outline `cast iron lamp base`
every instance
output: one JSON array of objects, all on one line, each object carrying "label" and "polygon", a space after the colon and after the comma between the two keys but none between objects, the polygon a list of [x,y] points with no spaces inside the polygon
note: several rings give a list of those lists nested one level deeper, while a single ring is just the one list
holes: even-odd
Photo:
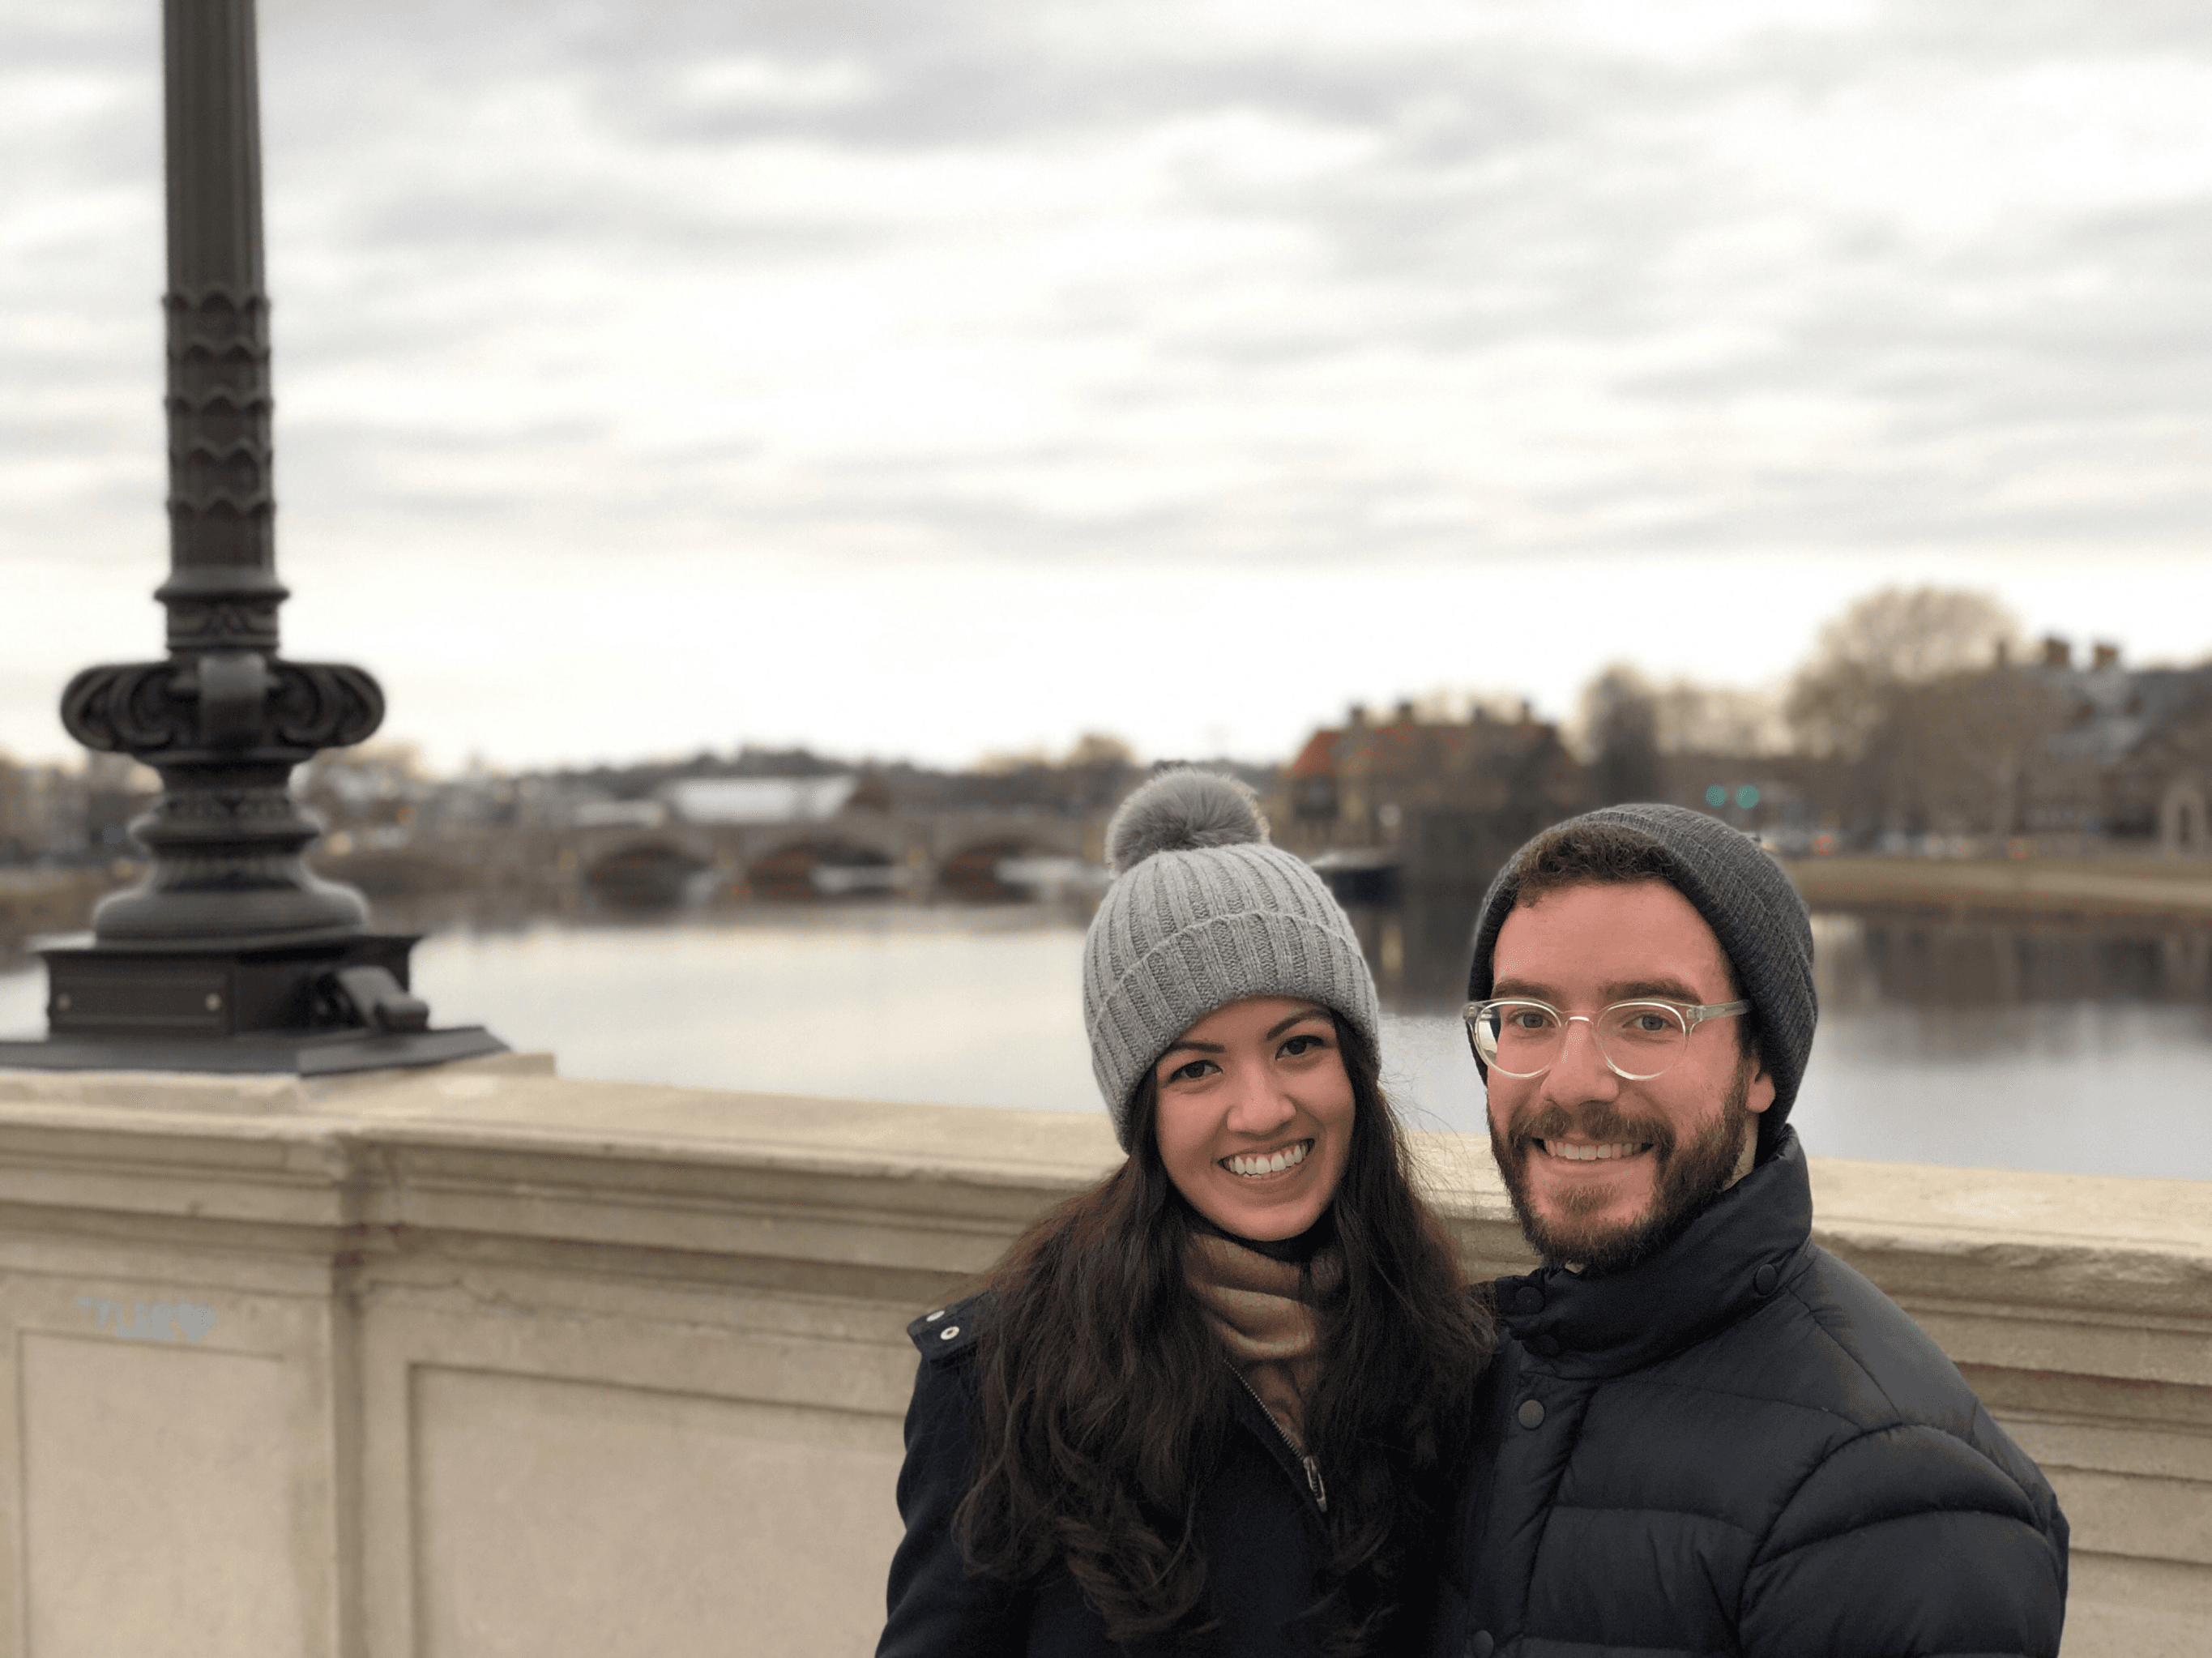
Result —
[{"label": "cast iron lamp base", "polygon": [[76,1070],[97,1069],[312,1075],[428,1065],[508,1051],[507,1045],[480,1026],[430,1029],[428,1006],[407,991],[408,956],[416,935],[349,932],[331,936],[205,943],[55,943],[41,950],[49,974],[48,1038],[0,1042],[0,1069]]}]

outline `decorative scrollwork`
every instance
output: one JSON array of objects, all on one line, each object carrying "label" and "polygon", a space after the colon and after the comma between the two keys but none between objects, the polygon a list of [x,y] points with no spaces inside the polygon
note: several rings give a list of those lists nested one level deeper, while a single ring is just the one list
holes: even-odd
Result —
[{"label": "decorative scrollwork", "polygon": [[269,299],[256,288],[219,283],[168,292],[162,300],[168,319],[169,349],[177,355],[195,349],[213,354],[241,349],[266,356],[268,349]]},{"label": "decorative scrollwork", "polygon": [[78,742],[100,751],[126,753],[159,763],[216,762],[230,756],[303,759],[319,750],[354,745],[372,736],[382,723],[386,707],[380,686],[369,672],[349,665],[305,664],[274,659],[265,663],[269,687],[252,727],[220,738],[222,751],[208,749],[201,716],[200,688],[187,663],[168,662],[104,665],[80,671],[64,690],[61,710],[64,725]]},{"label": "decorative scrollwork", "polygon": [[189,743],[197,732],[197,710],[191,701],[178,695],[174,688],[175,665],[165,662],[95,666],[78,672],[66,686],[60,708],[64,726],[78,742],[95,750],[149,756]]},{"label": "decorative scrollwork", "polygon": [[[167,398],[173,560],[179,569],[246,564],[268,568],[274,559],[270,380],[266,298],[250,288],[216,284],[167,295]],[[274,645],[273,636],[253,636],[249,642],[261,649]]]},{"label": "decorative scrollwork", "polygon": [[242,649],[273,653],[279,639],[278,598],[176,598],[168,600],[167,641],[172,650]]},{"label": "decorative scrollwork", "polygon": [[310,664],[276,661],[269,665],[277,682],[270,702],[274,737],[284,744],[315,750],[351,746],[367,739],[381,726],[385,713],[384,697],[375,679],[365,670],[349,665]]},{"label": "decorative scrollwork", "polygon": [[285,788],[275,786],[256,789],[201,789],[172,792],[162,798],[159,811],[163,826],[201,830],[250,830],[292,823],[298,819],[299,807]]}]

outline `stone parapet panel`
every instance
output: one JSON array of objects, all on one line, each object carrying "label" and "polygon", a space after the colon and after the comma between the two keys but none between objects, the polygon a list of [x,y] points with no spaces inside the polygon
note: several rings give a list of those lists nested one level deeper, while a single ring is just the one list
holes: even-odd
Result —
[{"label": "stone parapet panel", "polygon": [[[891,1496],[914,1361],[903,1323],[972,1283],[1028,1222],[1119,1160],[1103,1116],[887,1104],[561,1080],[543,1056],[509,1055],[421,1072],[313,1079],[0,1072],[0,1421],[13,1425],[0,1491],[0,1653],[295,1654],[328,1658],[869,1653],[881,1619],[883,1574],[898,1529]],[[2198,1654],[2212,1619],[2212,1185],[1812,1160],[1819,1235],[1926,1327],[2057,1484],[2075,1528],[2069,1658]],[[1484,1145],[1456,1136],[1414,1136],[1425,1179],[1475,1272],[1522,1270],[1528,1260]]]}]

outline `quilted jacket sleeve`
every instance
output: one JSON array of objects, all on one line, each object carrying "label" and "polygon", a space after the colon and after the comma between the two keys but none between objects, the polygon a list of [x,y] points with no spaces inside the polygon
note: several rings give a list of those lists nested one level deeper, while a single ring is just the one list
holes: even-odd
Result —
[{"label": "quilted jacket sleeve", "polygon": [[968,1573],[951,1527],[952,1515],[970,1480],[966,1364],[937,1361],[933,1355],[921,1363],[905,1424],[906,1455],[896,1493],[906,1533],[893,1558],[887,1593],[888,1619],[877,1650],[878,1658],[1011,1658],[1026,1648],[1026,1595],[998,1580]]},{"label": "quilted jacket sleeve", "polygon": [[1835,1447],[1803,1480],[1771,1530],[1746,1581],[1740,1623],[1745,1658],[2056,1658],[2065,1600],[2067,1526],[2046,1482],[1983,1413],[1969,1439],[1922,1424],[1893,1424],[1865,1432]]}]

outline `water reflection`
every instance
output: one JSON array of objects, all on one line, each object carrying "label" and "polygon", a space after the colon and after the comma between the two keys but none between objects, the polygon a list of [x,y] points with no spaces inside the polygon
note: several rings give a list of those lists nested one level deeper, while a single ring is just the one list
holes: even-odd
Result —
[{"label": "water reflection", "polygon": [[1464,1003],[1469,950],[1482,891],[1475,887],[1425,885],[1407,889],[1401,902],[1385,907],[1352,902],[1346,907],[1387,1003],[1408,1011],[1455,1012]]},{"label": "water reflection", "polygon": [[[2143,1003],[2206,1005],[2212,974],[2212,931],[2144,928],[2130,932],[2059,925],[2008,927],[1824,914],[1814,918],[1816,975],[1824,1009],[1875,1002],[1962,1010],[2025,1005]],[[1962,1031],[1976,1022],[1960,1021]]]},{"label": "water reflection", "polygon": [[[964,910],[882,905],[833,908],[751,908],[727,918],[649,925],[490,924],[457,914],[418,919],[441,925],[416,953],[416,982],[445,1023],[486,1023],[519,1048],[555,1050],[564,1074],[799,1093],[1076,1111],[1098,1109],[1080,1022],[1080,917],[1046,906]],[[1795,1120],[1814,1151],[1885,1160],[2212,1179],[2212,930],[1968,926],[1918,920],[1826,915],[1814,918],[1822,1024]],[[1484,1133],[1484,1098],[1458,1019],[1473,898],[1463,908],[1416,905],[1354,917],[1385,988],[1384,1070],[1395,1098],[1422,1126]],[[42,1022],[40,975],[0,973],[0,1034],[36,1035]]]},{"label": "water reflection", "polygon": [[1814,918],[1822,1027],[1796,1118],[1809,1145],[1838,1156],[2156,1176],[2212,1179],[2212,930],[2048,925],[2007,927],[1912,919],[1822,915]]}]

